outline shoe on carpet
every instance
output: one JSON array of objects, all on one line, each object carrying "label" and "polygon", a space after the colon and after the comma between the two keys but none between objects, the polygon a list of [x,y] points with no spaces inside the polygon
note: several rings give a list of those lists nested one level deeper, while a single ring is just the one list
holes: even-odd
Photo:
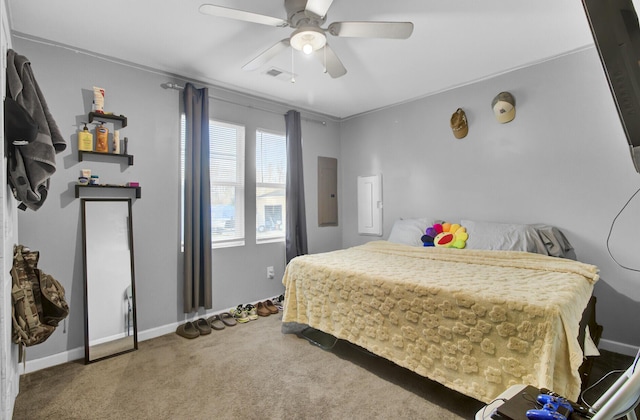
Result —
[{"label": "shoe on carpet", "polygon": [[257,305],[256,311],[258,316],[266,317],[267,316],[271,315],[271,311],[267,308],[264,302],[258,302]]},{"label": "shoe on carpet", "polygon": [[185,338],[192,339],[196,338],[200,336],[200,330],[196,327],[194,323],[189,321],[177,327],[177,328],[175,333]]},{"label": "shoe on carpet", "polygon": [[278,309],[281,311],[283,310],[284,300],[285,299],[284,294],[282,294],[272,299],[272,300],[277,309]]},{"label": "shoe on carpet", "polygon": [[222,321],[220,315],[217,314],[208,318],[207,320],[211,328],[217,330],[222,330],[225,328],[225,324]]},{"label": "shoe on carpet", "polygon": [[245,305],[244,309],[246,312],[249,319],[250,320],[257,320],[258,318],[257,309],[254,305],[250,304],[246,304],[248,305]]},{"label": "shoe on carpet", "polygon": [[263,302],[265,308],[272,314],[276,314],[280,311],[279,310],[276,306],[271,300],[266,300],[268,301]]},{"label": "shoe on carpet", "polygon": [[249,318],[247,312],[243,309],[242,305],[238,305],[238,307],[236,308],[231,310],[231,313],[235,319],[238,323],[244,323],[249,322]]},{"label": "shoe on carpet", "polygon": [[211,333],[211,327],[208,321],[204,318],[199,318],[194,324],[199,331],[201,336],[202,335],[206,335]]},{"label": "shoe on carpet", "polygon": [[223,312],[219,314],[220,319],[223,324],[227,326],[233,326],[237,325],[237,322],[235,318],[228,312]]}]

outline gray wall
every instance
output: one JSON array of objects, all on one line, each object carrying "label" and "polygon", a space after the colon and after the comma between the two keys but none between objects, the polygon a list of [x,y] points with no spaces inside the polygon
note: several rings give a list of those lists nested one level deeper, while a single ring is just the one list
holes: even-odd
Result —
[{"label": "gray wall", "polygon": [[[305,178],[310,252],[321,252],[354,245],[376,238],[357,235],[355,188],[357,175],[383,174],[384,238],[397,217],[430,216],[452,220],[463,218],[504,222],[547,223],[561,227],[575,247],[579,259],[600,266],[602,278],[594,290],[599,299],[598,319],[604,326],[604,346],[627,352],[640,344],[640,332],[631,321],[639,317],[638,273],[621,267],[608,254],[607,237],[615,217],[639,186],[640,175],[635,172],[595,50],[589,49],[400,106],[335,123],[320,124],[309,120],[303,122]],[[79,201],[73,197],[73,186],[81,168],[90,167],[106,182],[140,181],[143,199],[134,202],[134,225],[139,325],[141,332],[157,330],[185,319],[181,311],[179,232],[178,121],[180,92],[160,88],[163,82],[184,82],[166,76],[18,38],[13,48],[30,58],[53,113],[70,145],[61,156],[47,203],[40,211],[20,213],[20,242],[42,251],[41,268],[63,281],[72,309],[65,331],[61,327],[46,343],[29,350],[29,360],[66,352],[83,346],[83,303],[81,237]],[[284,267],[283,244],[255,245],[252,218],[247,219],[247,244],[244,248],[214,250],[214,309],[219,310],[281,293],[280,280]],[[106,109],[127,115],[130,124],[120,135],[129,137],[134,167],[108,162],[77,163],[76,133],[90,106],[90,89],[95,84],[107,90]],[[214,117],[247,125],[247,155],[254,153],[253,132],[258,128],[284,132],[283,107],[212,89],[212,93],[247,105],[273,108],[278,114],[216,100],[212,102]],[[340,227],[317,228],[317,155],[339,158]],[[635,219],[640,206],[637,198],[622,212],[611,232],[610,253],[623,265],[638,269],[635,240],[640,233],[640,226]],[[490,106],[493,96],[506,89],[517,98],[517,119],[503,126],[494,120]],[[449,118],[458,106],[465,109],[471,128],[467,138],[456,141],[449,127]],[[276,266],[276,280],[266,280],[265,267]],[[255,210],[255,200],[247,193],[247,215]],[[251,192],[252,169],[247,169],[247,192]]]},{"label": "gray wall", "polygon": [[[19,214],[20,242],[41,252],[40,268],[62,282],[71,308],[66,328],[60,327],[47,342],[29,349],[29,361],[61,354],[73,359],[84,345],[84,321],[82,239],[80,201],[74,197],[74,186],[82,168],[90,168],[105,183],[141,182],[142,198],[133,202],[133,214],[138,326],[142,338],[166,332],[185,319],[182,309],[180,234],[179,129],[180,91],[161,88],[162,83],[173,82],[184,85],[184,81],[162,74],[117,63],[62,48],[18,38],[14,42],[14,49],[31,60],[35,76],[46,97],[49,106],[68,143],[67,150],[58,155],[58,168],[52,179],[48,199],[38,212],[29,211]],[[255,245],[255,221],[249,216],[255,213],[255,169],[247,164],[246,179],[246,243],[245,247],[214,250],[213,312],[279,295],[284,289],[280,281],[284,271],[284,243]],[[318,228],[316,212],[317,156],[339,157],[339,124],[328,120],[326,125],[311,120],[327,119],[303,112],[305,183],[307,194],[309,245],[310,251],[319,252],[340,248],[342,238],[340,228]],[[106,89],[105,110],[128,116],[128,126],[121,131],[121,137],[129,137],[129,151],[136,159],[130,168],[121,160],[108,160],[102,157],[78,162],[76,133],[90,110],[93,85]],[[287,107],[212,88],[209,95],[224,99],[211,101],[211,113],[214,118],[246,125],[246,153],[250,162],[255,154],[255,130],[258,128],[285,133],[284,116]],[[267,280],[266,266],[275,266],[275,279]]]},{"label": "gray wall", "polygon": [[[594,47],[569,55],[413,102],[345,121],[341,125],[341,154],[343,213],[343,244],[346,248],[375,238],[357,235],[356,176],[381,173],[383,178],[384,238],[388,235],[394,221],[400,217],[431,217],[457,221],[462,218],[500,222],[534,223],[541,222],[558,226],[567,234],[580,260],[600,266],[601,278],[594,289],[598,300],[597,317],[604,326],[604,345],[626,352],[635,350],[623,345],[640,346],[640,330],[635,322],[640,316],[640,274],[619,267],[607,253],[607,234],[616,215],[640,185],[640,175],[635,172],[624,136]],[[636,197],[619,217],[611,236],[611,253],[622,264],[639,270],[637,237],[640,232],[640,197]],[[516,97],[516,119],[507,124],[499,124],[494,118],[490,104],[496,93],[507,90]],[[455,139],[449,126],[450,115],[459,107],[464,109],[469,121],[469,135],[461,140]],[[541,291],[540,299],[553,290]]]}]

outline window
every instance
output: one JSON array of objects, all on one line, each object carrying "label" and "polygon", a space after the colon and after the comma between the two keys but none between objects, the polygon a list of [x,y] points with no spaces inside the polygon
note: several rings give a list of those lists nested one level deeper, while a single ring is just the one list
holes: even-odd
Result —
[{"label": "window", "polygon": [[[209,120],[210,152],[211,210],[212,248],[244,245],[244,179],[245,127],[219,121]],[[181,122],[181,172],[182,184],[184,187],[185,151],[185,119],[183,115]]]},{"label": "window", "polygon": [[286,208],[286,139],[284,135],[271,133],[263,131],[256,131],[256,243],[284,240],[285,234]]}]

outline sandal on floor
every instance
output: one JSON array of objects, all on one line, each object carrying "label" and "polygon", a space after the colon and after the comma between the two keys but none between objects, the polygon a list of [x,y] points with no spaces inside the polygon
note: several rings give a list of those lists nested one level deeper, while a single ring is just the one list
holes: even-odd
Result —
[{"label": "sandal on floor", "polygon": [[266,309],[272,314],[276,314],[280,311],[279,310],[276,306],[271,300],[268,300],[263,303]]},{"label": "sandal on floor", "polygon": [[207,320],[211,328],[217,330],[222,330],[225,328],[225,324],[221,321],[220,315],[215,315],[213,316],[208,318]]},{"label": "sandal on floor", "polygon": [[187,322],[177,327],[176,332],[179,335],[185,338],[192,339],[197,338],[200,334],[200,332],[194,324],[193,322]]},{"label": "sandal on floor", "polygon": [[227,326],[233,326],[237,325],[237,322],[232,315],[228,312],[223,312],[218,315],[222,323]]},{"label": "sandal on floor", "polygon": [[199,331],[201,336],[202,335],[206,335],[211,333],[211,327],[208,321],[204,318],[199,318],[198,320],[194,322],[195,326]]},{"label": "sandal on floor", "polygon": [[256,312],[257,310],[257,315],[265,317],[271,315],[271,311],[266,307],[265,302],[258,302]]}]

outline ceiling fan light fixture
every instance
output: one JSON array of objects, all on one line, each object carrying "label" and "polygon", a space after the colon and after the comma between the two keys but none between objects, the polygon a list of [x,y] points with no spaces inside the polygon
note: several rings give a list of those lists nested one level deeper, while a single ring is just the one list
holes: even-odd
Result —
[{"label": "ceiling fan light fixture", "polygon": [[309,54],[320,49],[326,45],[326,37],[323,31],[315,27],[301,27],[292,34],[290,40],[290,45],[297,50],[302,51],[306,54]]}]

